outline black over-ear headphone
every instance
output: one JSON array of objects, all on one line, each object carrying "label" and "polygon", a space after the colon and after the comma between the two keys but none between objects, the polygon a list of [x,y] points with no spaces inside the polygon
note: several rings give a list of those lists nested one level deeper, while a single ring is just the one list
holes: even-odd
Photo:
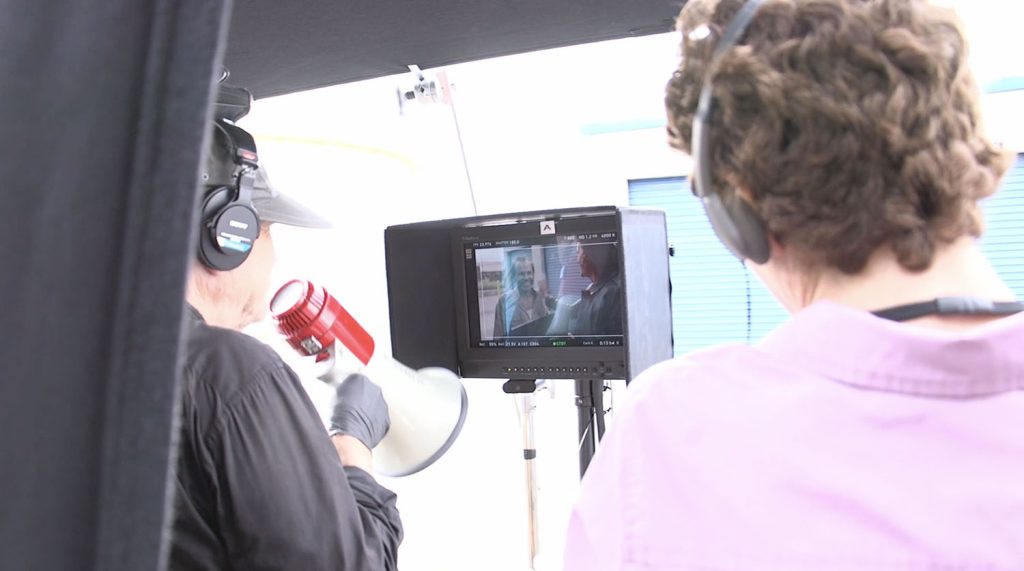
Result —
[{"label": "black over-ear headphone", "polygon": [[[704,79],[692,127],[691,154],[695,165],[694,174],[691,180],[694,194],[701,199],[708,217],[716,234],[728,249],[740,259],[749,259],[759,264],[769,260],[770,250],[766,226],[749,203],[741,198],[738,192],[733,192],[731,196],[725,197],[713,191],[710,145],[710,119],[713,107],[712,77],[710,71]],[[715,48],[708,66],[711,70],[721,55],[738,42],[755,16],[763,0],[749,0],[739,11],[726,28]]]},{"label": "black over-ear headphone", "polygon": [[[247,259],[260,232],[260,223],[258,215],[252,205],[252,196],[255,170],[259,168],[255,142],[249,133],[224,119],[216,120],[212,144],[211,155],[204,178],[204,183],[214,185],[207,189],[202,205],[199,238],[199,259],[209,268],[220,271],[232,270],[240,265]],[[219,171],[230,169],[222,183]],[[227,148],[220,148],[218,139],[224,139]]]}]

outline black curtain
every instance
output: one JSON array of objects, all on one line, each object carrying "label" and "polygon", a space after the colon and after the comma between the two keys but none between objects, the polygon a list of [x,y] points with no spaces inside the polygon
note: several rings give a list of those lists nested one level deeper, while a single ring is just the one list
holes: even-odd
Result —
[{"label": "black curtain", "polygon": [[0,0],[0,304],[0,568],[15,570],[146,570],[164,568],[173,460],[173,436],[185,273],[191,256],[198,175],[212,88],[222,52],[228,12],[227,0]]}]

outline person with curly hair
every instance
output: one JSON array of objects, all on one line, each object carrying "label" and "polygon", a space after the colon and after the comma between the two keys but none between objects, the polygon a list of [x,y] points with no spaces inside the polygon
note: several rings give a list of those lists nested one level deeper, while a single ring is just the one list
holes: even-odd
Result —
[{"label": "person with curly hair", "polygon": [[756,345],[735,344],[694,352],[651,368],[632,382],[585,477],[569,525],[564,567],[569,570],[632,569],[799,570],[1024,569],[1024,312],[974,242],[984,229],[978,201],[994,193],[1010,159],[985,137],[962,29],[951,11],[921,0],[690,0],[677,18],[683,54],[666,90],[669,142],[695,159],[694,189],[721,240],[754,271],[793,316]]}]

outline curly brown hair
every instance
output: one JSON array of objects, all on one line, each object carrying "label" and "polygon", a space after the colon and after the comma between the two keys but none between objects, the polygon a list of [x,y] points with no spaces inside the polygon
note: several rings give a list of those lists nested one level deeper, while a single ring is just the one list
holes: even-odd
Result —
[{"label": "curly brown hair", "polygon": [[1010,160],[981,131],[978,90],[967,66],[965,38],[953,13],[922,0],[768,0],[760,9],[740,43],[707,68],[714,45],[744,0],[689,0],[677,20],[682,36],[682,60],[667,86],[666,101],[671,145],[689,153],[693,117],[705,75],[712,74],[715,105],[711,120],[712,191],[731,194],[738,187],[749,192],[771,235],[808,268],[833,267],[851,275],[862,270],[873,252],[887,244],[903,267],[913,271],[929,268],[937,246],[967,234],[980,236],[982,225],[976,201],[993,193]]}]

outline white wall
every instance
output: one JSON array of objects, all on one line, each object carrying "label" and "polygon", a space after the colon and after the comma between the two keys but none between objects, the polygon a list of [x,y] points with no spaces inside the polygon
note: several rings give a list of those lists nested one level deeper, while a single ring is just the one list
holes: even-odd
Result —
[{"label": "white wall", "polygon": [[1024,90],[988,94],[983,97],[982,104],[983,115],[985,120],[985,128],[990,137],[1006,149],[1018,153],[1024,152],[1024,97]]},{"label": "white wall", "polygon": [[[321,283],[389,350],[389,329],[382,231],[392,224],[481,214],[605,204],[626,205],[628,177],[679,174],[683,159],[665,149],[662,129],[590,137],[585,127],[598,122],[662,116],[661,91],[674,64],[674,41],[662,35],[454,66],[445,72],[454,85],[455,108],[472,180],[472,196],[461,154],[451,106],[414,104],[399,116],[395,88],[410,79],[394,77],[259,101],[241,124],[255,134],[262,159],[275,185],[335,220],[336,228],[327,232],[275,227],[279,259],[275,283],[298,277]],[[412,477],[385,481],[398,495],[407,535],[399,554],[403,571],[527,569],[527,510],[521,431],[515,399],[501,391],[502,380],[466,380],[471,412],[458,442],[437,464]],[[559,569],[565,527],[578,484],[576,408],[572,381],[555,381],[539,394],[535,428],[540,488],[540,553],[537,569]],[[252,332],[274,346],[305,378],[311,378],[309,365],[296,358],[266,323]],[[313,379],[306,387],[324,412],[331,392]],[[641,146],[654,149],[651,157],[638,160]]]},{"label": "white wall", "polygon": [[[451,106],[412,105],[399,116],[395,87],[410,83],[403,75],[258,101],[242,125],[255,133],[261,156],[278,188],[314,206],[337,223],[332,231],[313,231],[279,227],[275,232],[280,258],[276,283],[298,276],[324,285],[376,338],[382,350],[389,351],[389,327],[382,231],[392,224],[493,213],[605,204],[626,205],[628,179],[689,174],[689,160],[666,146],[663,126],[662,90],[676,62],[677,49],[674,35],[662,35],[476,62],[447,68],[473,190],[467,179]],[[385,483],[398,493],[407,535],[399,554],[403,571],[526,569],[527,565],[526,499],[519,423],[513,397],[501,393],[501,380],[466,380],[471,410],[460,439],[446,456],[423,473]],[[577,487],[576,422],[572,381],[557,381],[539,397],[536,425],[540,485],[540,569],[559,569],[565,524]],[[986,97],[986,113],[990,127],[1009,147],[1022,149],[1019,92]],[[985,36],[974,56],[984,64],[983,85],[1017,63],[999,64],[1007,49]],[[265,323],[253,333],[274,345],[299,372],[310,378],[308,364],[298,360]],[[969,32],[980,34],[998,24],[1000,31],[1007,25],[970,6]],[[306,387],[323,410],[331,392],[313,379]]]}]

